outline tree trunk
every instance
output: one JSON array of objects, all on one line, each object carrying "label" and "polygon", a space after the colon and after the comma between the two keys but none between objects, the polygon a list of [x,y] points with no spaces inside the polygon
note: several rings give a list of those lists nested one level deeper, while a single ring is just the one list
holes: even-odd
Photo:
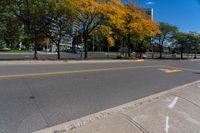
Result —
[{"label": "tree trunk", "polygon": [[87,39],[85,37],[84,42],[84,59],[87,59],[88,57],[88,52]]},{"label": "tree trunk", "polygon": [[194,59],[197,59],[197,46],[195,46],[195,54]]},{"label": "tree trunk", "polygon": [[162,39],[161,36],[159,40],[160,48],[160,59],[164,58],[162,56],[163,51],[163,47],[166,36],[165,34]]},{"label": "tree trunk", "polygon": [[131,57],[131,50],[130,37],[130,33],[128,33],[127,37],[128,41],[127,39],[128,43],[127,41],[128,44],[127,46],[128,48],[128,57]]},{"label": "tree trunk", "polygon": [[160,45],[160,57],[158,58],[162,59],[163,57],[162,58],[163,47],[164,46]]},{"label": "tree trunk", "polygon": [[37,52],[38,47],[37,40],[37,33],[35,31],[34,39],[35,43],[34,41],[35,44],[34,49],[34,59],[37,60],[38,59]]},{"label": "tree trunk", "polygon": [[181,59],[183,59],[183,45],[181,48]]},{"label": "tree trunk", "polygon": [[83,25],[83,39],[84,43],[83,41],[84,45],[84,59],[87,59],[88,55],[88,44],[87,46],[88,36],[85,22]]},{"label": "tree trunk", "polygon": [[181,59],[183,59],[183,52],[181,50]]},{"label": "tree trunk", "polygon": [[109,58],[110,47],[108,43],[107,46],[107,57]]},{"label": "tree trunk", "polygon": [[10,42],[4,35],[5,46],[6,48],[10,48]]},{"label": "tree trunk", "polygon": [[37,52],[38,47],[37,43],[35,43],[34,52],[34,59],[37,60],[38,59]]},{"label": "tree trunk", "polygon": [[60,44],[61,43],[57,44],[57,59],[60,60],[61,59],[60,56]]},{"label": "tree trunk", "polygon": [[152,59],[154,59],[154,45],[152,45]]},{"label": "tree trunk", "polygon": [[84,30],[84,38],[83,36],[84,40],[84,59],[87,59],[88,57],[88,47],[87,42],[88,38],[86,32]]}]

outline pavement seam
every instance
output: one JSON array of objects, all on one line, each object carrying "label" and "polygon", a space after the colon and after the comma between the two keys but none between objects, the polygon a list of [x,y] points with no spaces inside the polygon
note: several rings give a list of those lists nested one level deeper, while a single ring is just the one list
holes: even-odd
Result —
[{"label": "pavement seam", "polygon": [[[44,116],[39,106],[35,100],[31,101],[34,103],[37,109],[41,115],[45,122],[47,128],[48,126],[49,125],[47,120]],[[31,95],[34,96],[33,93],[32,89],[31,88],[26,80],[26,79],[23,78],[24,83],[27,87]]]},{"label": "pavement seam", "polygon": [[170,95],[178,97],[181,99],[185,100],[190,103],[199,108],[200,110],[200,105],[199,105],[192,101],[182,96],[174,94],[168,94]]},{"label": "pavement seam", "polygon": [[126,114],[121,112],[122,113],[118,113],[126,117],[127,122],[128,121],[141,131],[143,133],[149,133],[144,127],[137,122],[132,119],[131,117]]}]

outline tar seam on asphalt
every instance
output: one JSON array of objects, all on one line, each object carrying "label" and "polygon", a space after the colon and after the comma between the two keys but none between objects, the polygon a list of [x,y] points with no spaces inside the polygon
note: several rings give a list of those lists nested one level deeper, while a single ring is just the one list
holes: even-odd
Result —
[{"label": "tar seam on asphalt", "polygon": [[193,74],[200,74],[200,72],[193,72]]},{"label": "tar seam on asphalt", "polygon": [[35,95],[34,97],[33,95],[28,98],[34,100],[35,99]]},{"label": "tar seam on asphalt", "polygon": [[[31,99],[31,97],[34,98],[32,97],[36,98],[35,97],[33,94],[33,92],[31,88],[25,78],[22,78],[22,79],[24,83],[26,87],[27,85],[27,88],[29,91],[31,95],[29,98]],[[44,120],[46,124],[47,127],[49,125],[47,120],[45,118],[39,106],[35,100],[33,102],[41,115]]]},{"label": "tar seam on asphalt", "polygon": [[90,79],[87,77],[83,77],[83,79]]}]

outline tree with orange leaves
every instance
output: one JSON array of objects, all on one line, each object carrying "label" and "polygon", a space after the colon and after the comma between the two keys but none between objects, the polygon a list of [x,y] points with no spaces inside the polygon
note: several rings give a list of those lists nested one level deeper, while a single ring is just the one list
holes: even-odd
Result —
[{"label": "tree with orange leaves", "polygon": [[149,37],[154,36],[160,32],[159,29],[159,27],[157,23],[149,19],[148,18],[146,14],[137,4],[130,2],[129,2],[125,4],[125,8],[124,9],[125,13],[123,17],[122,16],[123,20],[122,25],[121,25],[118,27],[124,34],[127,40],[128,55],[130,58],[131,54],[131,37],[135,36],[138,38],[136,39],[142,40],[146,37]]},{"label": "tree with orange leaves", "polygon": [[[110,29],[106,26],[104,25],[105,23],[109,24],[113,24],[114,23],[119,26],[121,23],[121,17],[124,12],[123,11],[123,7],[124,5],[119,1],[121,0],[103,0],[99,1],[95,0],[73,0],[72,2],[74,5],[76,9],[77,13],[76,21],[81,25],[81,28],[84,46],[84,50],[85,52],[84,56],[85,60],[87,57],[88,45],[87,41],[88,42],[89,35],[99,29],[102,29],[107,32],[106,33],[105,35],[109,35],[110,34],[107,34]],[[113,40],[108,36],[108,41],[113,44]]]}]

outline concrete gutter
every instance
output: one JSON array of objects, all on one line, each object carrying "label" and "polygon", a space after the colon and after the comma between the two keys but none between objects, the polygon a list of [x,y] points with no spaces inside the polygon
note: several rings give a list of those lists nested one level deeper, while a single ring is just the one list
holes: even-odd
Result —
[{"label": "concrete gutter", "polygon": [[72,121],[68,122],[36,132],[34,133],[200,133],[200,80],[195,82],[185,85],[163,92],[132,102],[110,109],[94,114]]},{"label": "concrete gutter", "polygon": [[0,66],[2,65],[6,66],[4,65],[41,65],[56,64],[85,64],[100,63],[124,63],[139,62],[144,62],[144,60],[119,60],[115,59],[117,60],[54,60],[56,61],[52,60],[27,60],[11,61],[0,61]]}]

